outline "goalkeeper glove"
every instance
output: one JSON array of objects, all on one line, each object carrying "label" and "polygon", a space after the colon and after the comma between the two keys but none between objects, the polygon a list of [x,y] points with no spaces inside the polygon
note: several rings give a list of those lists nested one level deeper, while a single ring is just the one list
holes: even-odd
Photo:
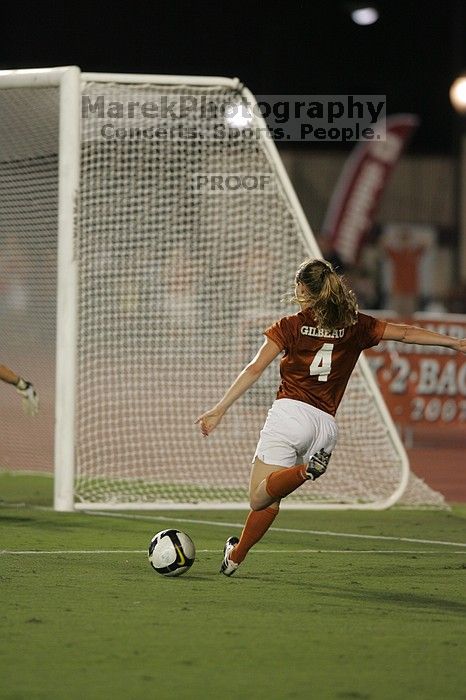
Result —
[{"label": "goalkeeper glove", "polygon": [[21,395],[22,399],[23,410],[27,415],[34,416],[38,413],[39,407],[39,402],[38,397],[32,383],[20,378],[16,385],[17,392]]}]

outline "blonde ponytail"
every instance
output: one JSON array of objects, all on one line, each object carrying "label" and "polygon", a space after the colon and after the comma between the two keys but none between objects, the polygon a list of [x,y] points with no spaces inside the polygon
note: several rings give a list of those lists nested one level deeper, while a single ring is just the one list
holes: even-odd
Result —
[{"label": "blonde ponytail", "polygon": [[301,264],[296,273],[295,281],[304,285],[307,293],[304,300],[295,297],[291,300],[300,303],[304,302],[309,303],[315,316],[318,327],[327,330],[347,327],[353,325],[357,322],[358,306],[354,292],[347,287],[342,277],[337,274],[329,262],[316,259],[308,259]]}]

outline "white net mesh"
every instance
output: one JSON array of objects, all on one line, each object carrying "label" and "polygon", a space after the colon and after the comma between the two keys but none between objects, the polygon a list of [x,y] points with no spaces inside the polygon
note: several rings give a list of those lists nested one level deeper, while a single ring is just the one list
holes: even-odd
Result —
[{"label": "white net mesh", "polygon": [[[281,316],[294,311],[279,301],[289,289],[295,268],[307,254],[301,230],[262,141],[241,130],[225,128],[225,120],[206,118],[206,103],[217,110],[236,101],[240,95],[231,88],[85,83],[81,88],[94,107],[102,95],[104,112],[88,110],[82,121],[82,148],[80,198],[76,235],[79,276],[76,432],[76,498],[83,502],[126,503],[245,503],[249,470],[258,435],[278,385],[278,363],[230,410],[219,429],[204,441],[193,420],[216,401],[262,342],[261,330]],[[58,90],[50,88],[33,89],[0,89],[0,259],[1,329],[0,360],[36,383],[41,399],[41,412],[34,422],[23,417],[15,390],[5,386],[0,393],[1,423],[0,468],[51,470],[53,441],[54,347],[56,303]],[[340,440],[325,477],[286,500],[299,504],[311,501],[368,502],[388,498],[399,482],[399,461],[363,376],[356,370],[339,412]],[[267,191],[249,190],[209,193],[197,187],[199,174],[271,175],[275,185]],[[185,96],[193,107],[183,116],[152,119],[137,109],[128,117],[128,104],[158,104]],[[412,477],[405,502],[440,505],[443,498]],[[158,138],[149,130],[157,125]]]},{"label": "white net mesh", "polygon": [[53,437],[54,415],[57,246],[58,186],[58,88],[24,88],[20,89],[0,89],[0,362],[34,383],[40,397],[41,411],[33,421],[22,413],[20,400],[12,386],[0,385],[0,469],[52,471],[53,467]]},{"label": "white net mesh", "polygon": [[[298,224],[262,142],[248,130],[228,129],[223,118],[206,119],[206,101],[218,116],[240,96],[230,88],[87,83],[82,90],[94,108],[83,117],[80,230],[79,235],[80,295],[79,387],[77,437],[77,496],[84,501],[149,502],[245,502],[250,463],[261,427],[278,385],[278,364],[268,369],[264,377],[226,416],[220,428],[205,442],[192,422],[217,400],[262,342],[261,331],[274,320],[293,311],[279,302],[292,283],[294,270],[307,254]],[[345,502],[379,501],[390,496],[400,481],[400,464],[362,375],[356,371],[338,417],[342,435],[326,479],[301,489],[287,501],[298,503],[311,500]],[[244,189],[211,193],[196,188],[198,174],[272,175],[275,185],[268,193]],[[150,129],[154,121],[143,116],[140,108],[134,116],[107,118],[110,102],[126,111],[129,105],[163,104],[164,98],[179,108],[182,95],[195,107],[177,120],[172,115],[157,120],[158,139]]]}]

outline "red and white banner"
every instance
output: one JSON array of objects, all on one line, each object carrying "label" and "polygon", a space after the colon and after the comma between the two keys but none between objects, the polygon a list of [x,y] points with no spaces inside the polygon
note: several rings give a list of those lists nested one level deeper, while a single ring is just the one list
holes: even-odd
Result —
[{"label": "red and white banner", "polygon": [[[367,350],[365,354],[375,375],[394,422],[401,428],[420,428],[433,433],[450,429],[466,429],[466,356],[444,347],[412,345],[391,341],[382,341],[377,347]],[[435,317],[404,319],[406,323],[459,338],[466,337],[466,317],[446,314]]]},{"label": "red and white banner", "polygon": [[419,121],[415,115],[407,114],[389,116],[386,121],[386,140],[365,141],[356,146],[347,160],[332,196],[322,228],[322,232],[329,245],[337,254],[342,263],[350,265],[356,262],[363,240],[373,223],[376,210],[389,177],[400,157]]}]

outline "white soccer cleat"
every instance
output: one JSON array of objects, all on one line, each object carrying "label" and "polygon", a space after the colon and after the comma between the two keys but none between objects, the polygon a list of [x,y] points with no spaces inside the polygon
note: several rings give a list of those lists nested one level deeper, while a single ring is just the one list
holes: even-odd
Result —
[{"label": "white soccer cleat", "polygon": [[230,576],[233,575],[239,566],[239,562],[238,564],[228,557],[235,545],[238,544],[239,540],[238,538],[233,536],[228,538],[225,545],[224,550],[224,558],[221,565],[220,573],[222,573],[226,576]]},{"label": "white soccer cleat", "polygon": [[325,473],[332,453],[328,453],[323,449],[312,456],[307,466],[306,471],[306,475],[307,479],[314,481]]}]

